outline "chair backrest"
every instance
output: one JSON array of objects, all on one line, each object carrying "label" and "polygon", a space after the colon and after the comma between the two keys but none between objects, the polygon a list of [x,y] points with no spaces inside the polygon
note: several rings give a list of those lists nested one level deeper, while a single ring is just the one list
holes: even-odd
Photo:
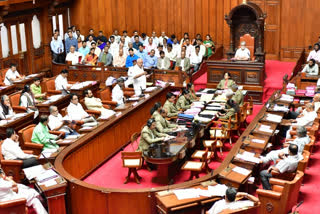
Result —
[{"label": "chair backrest", "polygon": [[252,115],[253,113],[253,100],[252,96],[250,96],[249,101],[249,103],[247,107],[248,111],[247,109],[247,115]]},{"label": "chair backrest", "polygon": [[135,132],[136,133],[132,134],[130,141],[130,143],[132,147],[133,151],[134,149],[134,143],[136,142],[140,135],[139,133]]},{"label": "chair backrest", "polygon": [[20,130],[18,131],[20,132],[18,132],[21,137],[22,137],[22,141],[19,141],[23,144],[21,145],[24,145],[24,142],[31,142],[31,138],[32,138],[33,131],[36,125],[35,124],[31,124],[33,125],[30,125]]},{"label": "chair backrest", "polygon": [[306,168],[307,168],[310,157],[310,152],[305,150],[304,150],[302,154],[303,155],[303,159],[299,161],[297,169],[298,171],[305,172]]},{"label": "chair backrest", "polygon": [[284,187],[284,191],[287,203],[286,208],[286,212],[284,213],[288,213],[291,210],[293,206],[295,206],[298,200],[300,188],[303,180],[303,177],[304,173],[300,171],[297,171],[295,178],[291,181],[286,182],[285,186]]},{"label": "chair backrest", "polygon": [[206,162],[208,158],[208,151],[209,151],[207,147],[204,153],[203,153],[201,158],[201,162]]},{"label": "chair backrest", "polygon": [[17,199],[0,202],[0,207],[1,213],[5,214],[14,213],[24,214],[28,213],[28,209],[26,205],[26,199],[24,198],[19,198],[21,199]]},{"label": "chair backrest", "polygon": [[244,103],[242,107],[241,108],[241,115],[240,119],[241,117],[240,121],[241,123],[245,121],[246,120],[247,114],[248,113],[247,110],[248,103]]},{"label": "chair backrest", "polygon": [[104,90],[100,91],[100,99],[103,101],[111,101],[112,99],[112,92],[110,87],[106,87]]},{"label": "chair backrest", "polygon": [[253,61],[254,57],[254,36],[253,38],[250,34],[246,34],[240,37],[240,42],[239,46],[241,43],[241,42],[245,41],[246,42],[246,46],[250,51],[251,58]]},{"label": "chair backrest", "polygon": [[139,165],[135,165],[138,167],[141,167],[142,165],[142,152],[140,151],[136,151],[138,152],[121,152],[121,157],[123,162],[123,166],[125,166],[125,160],[135,159],[139,159]]},{"label": "chair backrest", "polygon": [[46,91],[52,91],[56,90],[55,87],[55,80],[53,79],[48,79],[48,81],[47,79],[45,83]]},{"label": "chair backrest", "polygon": [[19,106],[20,98],[21,94],[20,90],[19,92],[14,93],[10,95],[9,94],[9,99],[12,106]]}]

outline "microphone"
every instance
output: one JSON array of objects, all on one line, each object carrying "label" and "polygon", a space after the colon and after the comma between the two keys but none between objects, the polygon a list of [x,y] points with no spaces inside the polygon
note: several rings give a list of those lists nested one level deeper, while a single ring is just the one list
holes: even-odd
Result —
[{"label": "microphone", "polygon": [[304,201],[302,201],[298,203],[295,208],[293,212],[291,213],[295,214],[299,214],[296,212],[296,209],[300,206],[301,206]]}]

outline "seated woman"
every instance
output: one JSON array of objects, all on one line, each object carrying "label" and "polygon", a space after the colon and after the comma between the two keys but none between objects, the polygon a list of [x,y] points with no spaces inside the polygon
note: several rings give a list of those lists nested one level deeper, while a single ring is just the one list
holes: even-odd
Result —
[{"label": "seated woman", "polygon": [[226,107],[225,109],[226,113],[222,113],[218,112],[219,119],[228,120],[231,115],[231,119],[234,120],[236,119],[234,115],[240,111],[239,105],[232,99],[233,93],[227,93],[227,100]]},{"label": "seated woman", "polygon": [[148,120],[146,126],[142,129],[141,136],[139,143],[139,145],[137,151],[147,152],[149,150],[149,146],[153,143],[156,143],[164,141],[165,137],[169,135],[162,133],[161,133],[156,130],[156,123],[155,119],[152,118]]},{"label": "seated woman", "polygon": [[189,99],[190,97],[190,92],[186,89],[185,88],[182,92],[182,93],[178,99],[176,103],[176,107],[178,110],[183,109],[181,110],[186,110],[190,108],[191,107],[191,103]]},{"label": "seated woman", "polygon": [[7,95],[3,95],[1,98],[0,109],[0,117],[2,120],[7,119],[13,117],[15,113],[14,113],[10,103],[9,97]]},{"label": "seated woman", "polygon": [[[208,214],[218,214],[224,211],[225,210],[234,210],[243,208],[247,207],[251,207],[258,203],[259,199],[247,193],[243,192],[237,192],[236,188],[229,187],[226,191],[225,195],[225,199],[220,200],[214,203],[214,204],[211,208],[207,213]],[[248,200],[237,200],[236,202],[236,197],[241,198],[245,198]]]},{"label": "seated woman", "polygon": [[38,77],[37,76],[34,80],[33,85],[32,83],[30,87],[33,94],[35,98],[35,100],[37,103],[41,102],[45,100],[47,94],[45,93],[47,92],[43,93],[42,92],[41,83],[41,79]]},{"label": "seated woman", "polygon": [[96,65],[98,58],[98,57],[95,53],[95,48],[91,48],[89,53],[86,55],[85,60],[85,64],[88,65],[94,65],[92,66]]},{"label": "seated woman", "polygon": [[176,96],[172,93],[170,92],[168,92],[166,96],[167,99],[163,107],[167,112],[167,116],[170,117],[174,117],[178,115],[178,114],[182,112],[183,111],[179,111],[176,106],[175,103]]},{"label": "seated woman", "polygon": [[157,102],[151,110],[150,112],[152,116],[152,118],[154,118],[156,122],[156,128],[158,132],[163,133],[172,132],[174,128],[178,127],[177,126],[168,122],[165,118],[166,116],[166,110],[161,107],[161,103],[159,102]]},{"label": "seated woman", "polygon": [[309,75],[318,75],[319,71],[318,63],[317,65],[316,62],[314,59],[311,59],[309,60],[307,65],[305,65],[304,70],[303,68],[302,73],[305,73]]},{"label": "seated woman", "polygon": [[217,89],[230,89],[233,84],[235,84],[235,83],[231,78],[231,74],[229,72],[225,72],[227,73],[224,73],[224,79],[221,80],[217,86]]},{"label": "seated woman", "polygon": [[194,101],[198,101],[199,99],[200,98],[196,96],[196,93],[194,88],[194,84],[192,83],[188,83],[186,89],[189,90],[190,94],[189,100],[192,102]]},{"label": "seated woman", "polygon": [[39,114],[39,112],[36,106],[35,97],[34,99],[33,93],[32,93],[29,85],[25,85],[23,90],[22,90],[19,103],[20,103],[20,106],[26,107],[28,113],[33,112],[34,112],[34,118],[37,118]]},{"label": "seated woman", "polygon": [[243,41],[242,40],[240,48],[237,50],[234,58],[235,60],[246,61],[250,60],[250,51],[247,47],[246,49],[246,43],[247,42]]}]

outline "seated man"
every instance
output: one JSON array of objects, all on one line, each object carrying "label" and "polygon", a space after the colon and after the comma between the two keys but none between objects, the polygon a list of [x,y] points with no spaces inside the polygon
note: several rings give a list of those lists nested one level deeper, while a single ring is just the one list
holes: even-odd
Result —
[{"label": "seated man", "polygon": [[155,119],[156,123],[156,128],[158,132],[163,133],[173,132],[177,127],[177,125],[171,123],[165,119],[167,115],[167,111],[165,109],[161,108],[160,107],[160,111],[155,111],[155,113],[151,116]]},{"label": "seated man", "polygon": [[308,58],[307,59],[308,63],[311,59],[314,59],[316,63],[319,63],[320,61],[320,44],[316,43],[314,45],[314,50],[312,50],[309,54]]},{"label": "seated man", "polygon": [[150,55],[147,55],[145,58],[144,64],[144,68],[149,69],[156,68],[157,66],[158,59],[155,55],[155,50],[153,49],[150,51]]},{"label": "seated man", "polygon": [[[310,143],[310,139],[308,135],[307,136],[307,131],[305,127],[299,126],[297,128],[297,139],[296,137],[293,141],[289,141],[284,145],[287,146],[292,144],[298,146],[298,154],[301,160],[303,158],[302,153],[306,144]],[[261,163],[266,164],[270,162],[271,161],[273,161],[274,165],[276,163],[277,159],[284,159],[285,155],[287,155],[289,154],[288,147],[285,147],[285,148],[277,150],[272,151],[268,153],[265,157],[261,157]]]},{"label": "seated man", "polygon": [[190,67],[190,59],[186,57],[186,53],[185,51],[181,51],[181,57],[179,58],[177,58],[176,63],[176,68],[179,68],[177,69],[181,68],[182,71],[189,71]]},{"label": "seated man", "polygon": [[66,57],[66,61],[71,61],[71,63],[72,65],[81,64],[83,61],[85,57],[81,53],[77,52],[75,47],[73,46],[70,47],[70,52],[68,53]]},{"label": "seated man", "polygon": [[65,137],[69,136],[70,135],[80,135],[72,128],[72,124],[76,124],[70,121],[63,119],[62,115],[59,112],[57,107],[55,106],[50,106],[49,109],[50,112],[48,125],[51,131],[61,131],[65,133]]},{"label": "seated man", "polygon": [[244,97],[242,91],[243,90],[239,90],[237,85],[235,84],[234,83],[231,87],[231,89],[234,93],[233,97],[232,98],[240,107],[243,106],[244,102]]},{"label": "seated man", "polygon": [[98,62],[100,62],[104,63],[105,66],[111,66],[112,64],[113,58],[112,54],[107,51],[109,51],[109,47],[107,46],[105,46],[103,50],[100,54],[99,57]]},{"label": "seated man", "polygon": [[46,97],[46,92],[44,93],[42,93],[41,84],[40,86],[41,81],[39,77],[36,77],[34,80],[33,84],[31,84],[31,90],[34,96],[36,102],[40,102],[44,101],[44,100]]},{"label": "seated man", "polygon": [[166,97],[167,99],[163,107],[167,112],[167,117],[174,117],[178,115],[178,114],[182,112],[178,110],[180,109],[177,109],[175,104],[174,104],[176,97],[173,93],[169,92],[170,93],[167,93]]},{"label": "seated man", "polygon": [[289,149],[289,156],[283,159],[274,166],[269,167],[267,170],[264,170],[260,172],[261,181],[263,186],[263,189],[270,190],[271,190],[271,186],[269,182],[269,179],[273,177],[272,176],[271,171],[273,170],[276,172],[281,173],[290,172],[294,172],[297,168],[299,160],[300,160],[298,154],[298,146],[293,144],[290,144]]},{"label": "seated man", "polygon": [[7,127],[6,132],[7,137],[2,144],[1,149],[2,154],[5,160],[21,160],[23,161],[22,168],[26,168],[37,165],[39,164],[37,160],[35,155],[29,154],[24,153],[19,145],[19,136],[18,136],[13,128],[8,128]]},{"label": "seated man", "polygon": [[291,120],[292,123],[289,129],[286,134],[286,138],[288,139],[291,138],[290,131],[291,131],[293,126],[301,126],[308,127],[312,126],[314,121],[317,116],[317,114],[314,110],[314,105],[311,103],[307,103],[306,106],[305,110],[299,115],[297,119],[293,120]]},{"label": "seated man", "polygon": [[178,99],[176,103],[176,108],[180,110],[180,109],[185,110],[189,109],[191,106],[189,99],[190,93],[188,90],[184,89],[182,92],[182,93]]},{"label": "seated man", "polygon": [[69,71],[65,69],[63,69],[60,74],[56,77],[55,82],[55,89],[59,91],[62,91],[62,95],[63,93],[64,95],[68,94],[68,90],[72,87],[72,84],[69,84],[67,79]]},{"label": "seated man", "polygon": [[20,199],[22,198],[26,199],[26,205],[29,207],[33,207],[36,213],[39,214],[47,214],[47,212],[41,203],[39,199],[40,196],[38,192],[31,188],[21,184],[17,184],[10,176],[7,177],[3,172],[1,168],[0,170],[1,174],[0,175],[0,187],[1,191],[0,198],[0,202],[5,202],[11,200]]},{"label": "seated man", "polygon": [[137,60],[139,58],[138,56],[134,54],[134,50],[131,48],[129,48],[129,55],[127,56],[126,63],[126,67],[128,68],[134,66],[133,62]]},{"label": "seated man", "polygon": [[161,70],[167,70],[169,69],[171,64],[169,58],[167,57],[165,57],[165,53],[164,51],[160,51],[160,56],[157,61],[157,68]]},{"label": "seated man", "polygon": [[117,83],[112,90],[112,101],[117,102],[117,105],[121,105],[124,104],[125,100],[124,93],[123,94],[124,83],[124,79],[122,78],[118,78],[117,81]]},{"label": "seated man", "polygon": [[25,85],[23,90],[22,90],[19,103],[21,104],[19,105],[26,108],[28,113],[34,112],[34,118],[37,118],[39,114],[39,112],[36,106],[35,100],[32,92],[29,85]]},{"label": "seated man", "polygon": [[35,127],[33,131],[31,140],[33,143],[42,144],[44,145],[43,149],[45,150],[48,149],[57,150],[59,149],[59,145],[57,144],[57,140],[58,140],[60,136],[54,135],[49,133],[48,124],[48,116],[46,115],[41,115],[40,118],[38,125]]},{"label": "seated man", "polygon": [[[208,214],[218,214],[224,211],[225,210],[234,210],[247,207],[251,207],[258,203],[259,199],[247,193],[243,192],[237,192],[236,188],[229,187],[226,191],[225,198],[214,203],[214,204],[211,208],[207,213]],[[236,202],[236,197],[242,198],[242,197],[247,199],[249,200],[237,201]]]},{"label": "seated man", "polygon": [[73,120],[76,121],[84,126],[91,127],[97,126],[98,125],[97,121],[84,110],[82,106],[79,102],[78,97],[76,94],[71,94],[70,97],[70,103],[68,107],[67,108],[67,112],[69,119],[69,120]]},{"label": "seated man", "polygon": [[4,84],[8,86],[8,85],[12,85],[14,81],[21,80],[25,78],[25,76],[23,75],[21,76],[18,72],[16,68],[17,67],[16,64],[12,64],[14,63],[10,64],[10,69],[8,69],[5,75]]},{"label": "seated man", "polygon": [[195,49],[195,51],[191,53],[191,55],[190,59],[191,63],[194,68],[194,72],[197,72],[199,70],[201,62],[202,62],[203,55],[200,52],[200,46],[196,46]]},{"label": "seated man", "polygon": [[88,89],[84,91],[85,99],[84,97],[84,102],[87,108],[90,110],[100,111],[101,113],[101,117],[109,117],[115,114],[116,113],[112,110],[106,109],[103,105],[100,98],[95,98],[93,95],[92,91],[89,89]]},{"label": "seated man", "polygon": [[114,56],[113,65],[115,67],[125,67],[126,59],[126,55],[125,57],[124,51],[123,49],[119,49],[119,53]]},{"label": "seated man", "polygon": [[141,45],[143,44],[139,45],[139,49],[138,50],[135,54],[144,61],[145,61],[145,59],[148,54],[144,49],[143,45]]},{"label": "seated man", "polygon": [[3,95],[2,97],[1,95],[0,112],[0,119],[2,119],[2,120],[11,118],[16,114],[13,111],[12,107],[11,106],[9,97],[7,95]]},{"label": "seated man", "polygon": [[165,137],[169,135],[162,133],[161,133],[156,130],[156,121],[152,118],[147,121],[147,125],[142,129],[139,144],[137,151],[147,152],[149,150],[149,146],[153,143],[161,142],[164,141]]},{"label": "seated man", "polygon": [[314,59],[311,59],[309,60],[307,65],[305,65],[304,69],[300,72],[305,73],[308,75],[317,76],[319,73],[319,68],[318,63],[317,65]]},{"label": "seated man", "polygon": [[243,61],[247,61],[250,60],[250,51],[247,47],[246,49],[246,43],[244,40],[242,43],[241,41],[241,45],[240,48],[236,51],[235,58],[237,60]]}]

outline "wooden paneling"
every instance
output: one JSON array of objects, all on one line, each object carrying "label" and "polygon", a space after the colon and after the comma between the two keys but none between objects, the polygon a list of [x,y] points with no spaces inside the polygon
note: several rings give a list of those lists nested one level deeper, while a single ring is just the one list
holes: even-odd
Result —
[{"label": "wooden paneling", "polygon": [[[71,12],[71,22],[80,28],[83,34],[87,34],[90,28],[97,30],[104,30],[109,37],[114,29],[121,31],[127,29],[130,36],[133,30],[137,30],[149,34],[154,30],[160,35],[161,31],[166,31],[168,36],[174,34],[181,38],[184,32],[188,32],[192,38],[199,32],[204,39],[206,34],[210,34],[218,46],[224,45],[224,50],[229,50],[230,32],[228,25],[224,22],[224,15],[228,14],[232,8],[243,2],[240,0],[98,0],[96,4],[92,4],[91,0],[75,0]],[[320,34],[320,22],[316,22],[320,17],[320,1],[316,0],[248,0],[257,3],[267,15],[265,30],[265,49],[267,59],[296,60],[303,49],[314,43]]]}]

